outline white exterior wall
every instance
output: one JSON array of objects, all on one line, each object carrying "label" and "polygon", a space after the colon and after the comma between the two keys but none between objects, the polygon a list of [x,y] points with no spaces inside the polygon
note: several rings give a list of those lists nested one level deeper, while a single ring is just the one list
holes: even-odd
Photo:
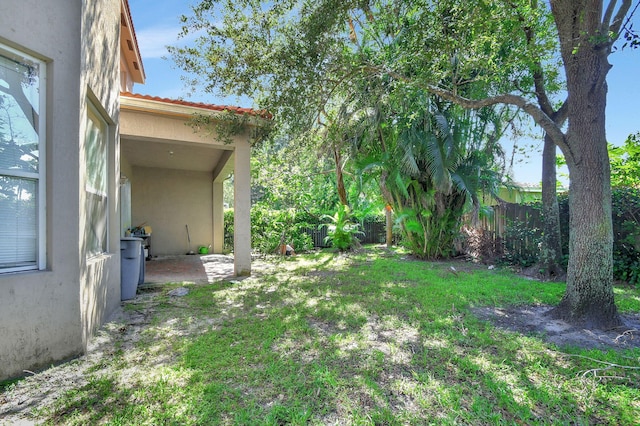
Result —
[{"label": "white exterior wall", "polygon": [[24,369],[35,370],[83,353],[89,334],[119,302],[119,249],[115,177],[117,173],[116,154],[117,126],[111,125],[109,196],[111,219],[109,254],[95,261],[87,262],[82,250],[84,178],[82,174],[85,110],[89,87],[98,103],[104,108],[107,121],[117,124],[119,77],[119,48],[118,39],[120,8],[120,0],[45,2],[38,0],[3,0],[0,16],[0,42],[45,60],[47,64],[46,138],[47,154],[46,160],[47,180],[46,208],[47,268],[43,270],[0,275],[0,380],[23,374]]},{"label": "white exterior wall", "polygon": [[[184,255],[190,250],[197,252],[199,246],[207,246],[213,242],[213,226],[212,219],[213,199],[212,195],[213,181],[211,172],[202,172],[141,167],[134,167],[131,178],[132,196],[132,222],[135,227],[144,223],[152,227],[153,232],[150,238],[151,251],[152,255]],[[191,243],[189,248],[186,226],[188,224]]]}]

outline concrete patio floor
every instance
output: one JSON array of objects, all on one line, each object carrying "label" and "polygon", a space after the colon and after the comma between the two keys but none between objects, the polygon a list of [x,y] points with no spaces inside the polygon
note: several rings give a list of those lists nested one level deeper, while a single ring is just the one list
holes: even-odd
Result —
[{"label": "concrete patio floor", "polygon": [[234,256],[217,254],[211,254],[209,255],[186,255],[164,256],[155,257],[151,260],[145,261],[145,278],[143,286],[148,284],[183,283],[206,284],[234,277]]}]

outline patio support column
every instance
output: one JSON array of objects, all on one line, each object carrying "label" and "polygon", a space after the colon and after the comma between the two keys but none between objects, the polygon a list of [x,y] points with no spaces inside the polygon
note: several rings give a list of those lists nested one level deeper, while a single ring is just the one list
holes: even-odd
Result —
[{"label": "patio support column", "polygon": [[251,197],[250,174],[250,145],[248,141],[236,142],[235,148],[234,163],[234,267],[236,276],[247,276],[251,274],[251,236],[250,219]]},{"label": "patio support column", "polygon": [[212,252],[216,254],[220,254],[223,252],[224,240],[224,213],[223,190],[223,182],[213,181],[213,191],[212,198],[213,214],[212,221],[213,225],[212,248]]}]

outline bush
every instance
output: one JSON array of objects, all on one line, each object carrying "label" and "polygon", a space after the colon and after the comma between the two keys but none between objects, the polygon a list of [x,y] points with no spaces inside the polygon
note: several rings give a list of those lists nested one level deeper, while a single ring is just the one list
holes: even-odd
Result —
[{"label": "bush", "polygon": [[[252,248],[262,253],[275,253],[281,243],[286,243],[292,245],[297,252],[307,251],[314,248],[310,237],[303,229],[310,226],[308,223],[298,220],[295,210],[272,210],[259,203],[253,206],[251,210],[251,232]],[[231,251],[233,248],[233,209],[227,209],[224,216],[225,224],[225,249]]]},{"label": "bush", "polygon": [[504,259],[504,247],[502,238],[496,238],[494,233],[486,230],[465,225],[461,230],[461,235],[456,241],[456,252],[465,254],[475,261],[481,262],[487,264],[492,264],[500,260]]},{"label": "bush", "polygon": [[634,285],[640,285],[640,189],[632,188],[623,188],[619,189],[614,189],[612,195],[612,211],[614,238],[613,256],[614,262],[613,266],[615,279],[616,278]]},{"label": "bush", "polygon": [[515,220],[507,224],[504,238],[505,244],[503,260],[511,264],[523,267],[528,267],[537,263],[539,259],[539,251],[542,238],[542,234],[541,230],[526,223],[520,220]]},{"label": "bush", "polygon": [[234,210],[231,208],[225,209],[224,214],[224,250],[229,252],[233,250],[234,242]]},{"label": "bush", "polygon": [[[640,285],[640,189],[634,188],[613,188],[612,193],[612,217],[614,238],[613,249],[613,271],[614,279],[626,282],[633,285]],[[558,197],[561,222],[561,236],[563,244],[563,253],[568,256],[569,226],[569,218],[568,195],[564,194]]]}]

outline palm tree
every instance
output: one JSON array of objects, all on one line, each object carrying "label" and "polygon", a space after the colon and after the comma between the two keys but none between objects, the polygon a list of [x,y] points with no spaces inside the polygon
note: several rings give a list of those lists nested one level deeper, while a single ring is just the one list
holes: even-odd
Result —
[{"label": "palm tree", "polygon": [[376,170],[383,198],[392,206],[396,214],[396,224],[401,231],[404,243],[417,257],[431,259],[448,257],[454,254],[454,244],[459,232],[465,212],[473,211],[476,216],[480,205],[478,194],[483,191],[492,194],[496,193],[501,180],[499,161],[503,154],[498,141],[501,128],[502,113],[496,110],[468,111],[451,104],[436,103],[429,96],[419,93],[413,98],[404,95],[400,104],[394,106],[395,113],[381,123],[376,148],[368,151],[368,156],[360,162],[360,170]]}]

